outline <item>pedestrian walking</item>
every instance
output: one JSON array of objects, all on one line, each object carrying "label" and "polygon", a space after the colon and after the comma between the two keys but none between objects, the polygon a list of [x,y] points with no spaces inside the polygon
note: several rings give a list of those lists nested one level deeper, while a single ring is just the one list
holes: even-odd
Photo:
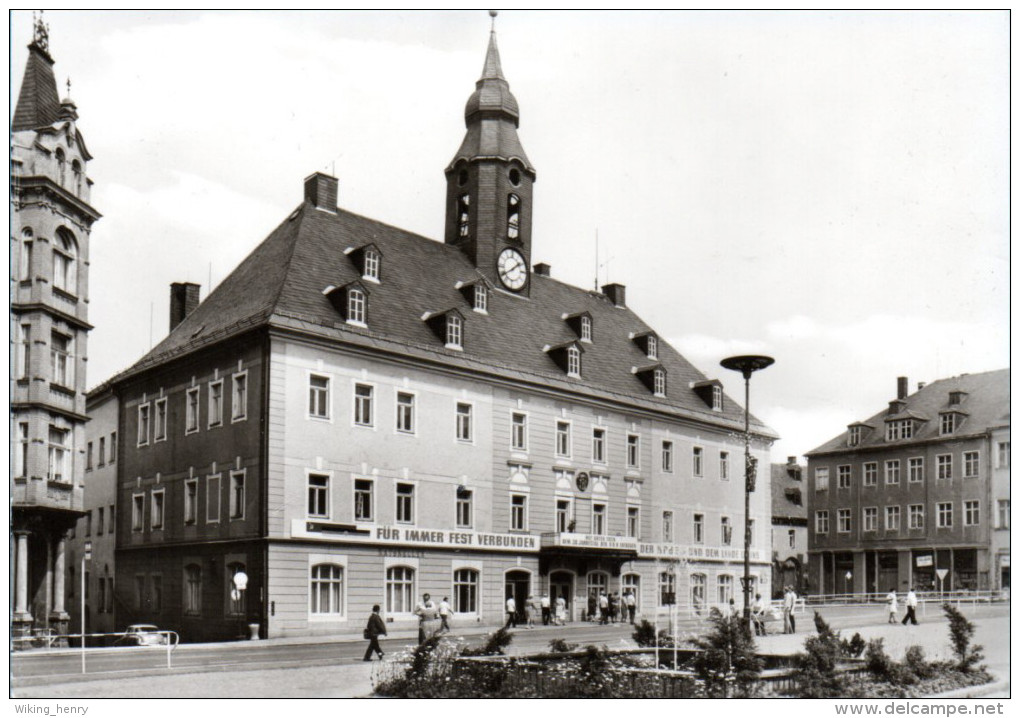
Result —
[{"label": "pedestrian walking", "polygon": [[536,612],[535,600],[533,595],[529,595],[525,603],[524,610],[525,608],[526,628],[531,629],[535,628]]},{"label": "pedestrian walking", "polygon": [[419,619],[419,628],[418,639],[419,645],[423,643],[437,632],[438,628],[438,608],[435,602],[431,600],[430,594],[424,593],[421,601],[417,606],[415,612]]},{"label": "pedestrian walking", "polygon": [[384,653],[378,644],[379,636],[387,634],[386,626],[379,613],[381,607],[377,604],[372,607],[372,612],[369,617],[367,625],[362,636],[370,642],[363,658],[364,661],[372,661],[372,654],[377,654],[380,660],[384,657]]},{"label": "pedestrian walking", "polygon": [[599,621],[600,625],[606,625],[608,622],[609,601],[605,591],[601,591],[598,599]]},{"label": "pedestrian walking", "polygon": [[636,605],[636,600],[632,591],[628,590],[624,597],[624,601],[629,617],[629,621],[632,625],[635,623]]},{"label": "pedestrian walking", "polygon": [[444,597],[439,604],[438,610],[441,623],[439,630],[440,633],[445,632],[451,632],[449,621],[452,611],[448,601],[448,597]]},{"label": "pedestrian walking", "polygon": [[556,598],[555,613],[555,624],[561,626],[565,625],[567,614],[567,608],[565,599],[562,595]]},{"label": "pedestrian walking", "polygon": [[551,616],[551,601],[548,593],[544,592],[540,600],[540,605],[542,617],[542,622],[544,626],[548,626],[550,624]]},{"label": "pedestrian walking", "polygon": [[508,629],[517,627],[516,603],[512,594],[506,600],[505,608],[507,619],[504,628]]},{"label": "pedestrian walking", "polygon": [[895,588],[891,588],[885,599],[887,604],[888,616],[887,623],[895,623],[898,621],[897,612],[897,596]]},{"label": "pedestrian walking", "polygon": [[905,625],[909,619],[912,625],[918,625],[918,622],[916,618],[916,609],[918,600],[913,586],[909,590],[905,600],[906,610],[906,614],[903,619],[902,623]]}]

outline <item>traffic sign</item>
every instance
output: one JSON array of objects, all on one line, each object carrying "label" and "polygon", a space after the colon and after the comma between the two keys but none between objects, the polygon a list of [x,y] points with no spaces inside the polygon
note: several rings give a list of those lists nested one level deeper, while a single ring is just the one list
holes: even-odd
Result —
[{"label": "traffic sign", "polygon": [[936,573],[940,581],[945,579],[948,574],[948,569],[941,568],[936,570]]}]

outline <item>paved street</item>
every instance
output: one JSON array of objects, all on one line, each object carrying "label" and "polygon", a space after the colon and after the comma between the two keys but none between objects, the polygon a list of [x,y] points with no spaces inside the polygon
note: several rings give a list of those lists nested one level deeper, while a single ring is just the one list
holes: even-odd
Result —
[{"label": "paved street", "polygon": [[[268,641],[245,643],[180,646],[173,654],[173,670],[165,670],[165,652],[150,649],[95,652],[89,658],[90,675],[80,676],[80,657],[72,652],[60,655],[18,655],[13,659],[13,696],[17,698],[206,697],[352,697],[370,694],[373,664],[361,663],[365,641],[316,641],[297,639],[303,642]],[[884,637],[888,653],[899,658],[909,645],[922,645],[930,659],[950,657],[946,620],[930,608],[918,627],[884,624],[885,617],[880,607],[865,609],[832,608],[822,612],[833,626],[848,635],[859,630],[864,638]],[[561,628],[517,629],[510,652],[525,652],[543,649],[558,636],[579,644],[596,643],[614,647],[633,646],[628,625],[576,624]],[[1002,676],[1009,676],[1008,606],[965,608],[965,612],[978,626],[976,641],[984,645],[987,665]],[[762,650],[789,654],[800,650],[804,639],[814,628],[810,613],[800,618],[797,635],[771,635],[759,640]],[[391,655],[412,643],[412,636],[383,640],[383,649]],[[474,634],[466,640],[477,641],[480,634]]]}]

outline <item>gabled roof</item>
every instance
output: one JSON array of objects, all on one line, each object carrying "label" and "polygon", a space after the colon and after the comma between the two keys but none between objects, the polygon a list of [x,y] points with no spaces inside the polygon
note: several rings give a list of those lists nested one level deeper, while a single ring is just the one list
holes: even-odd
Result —
[{"label": "gabled roof", "polygon": [[[268,236],[216,289],[161,342],[133,366],[113,380],[119,382],[161,364],[260,326],[299,331],[345,344],[459,368],[491,377],[555,387],[571,392],[739,429],[743,426],[743,410],[733,401],[721,413],[709,410],[689,386],[706,378],[666,342],[661,342],[657,360],[669,373],[672,382],[666,398],[652,397],[631,368],[649,363],[630,335],[650,329],[632,310],[614,306],[606,296],[533,273],[530,300],[497,289],[489,293],[489,314],[464,313],[466,343],[461,351],[448,350],[421,318],[425,313],[464,305],[458,283],[478,276],[474,265],[460,249],[339,209],[334,215],[304,203]],[[330,285],[341,287],[360,279],[359,271],[343,253],[345,248],[373,243],[387,257],[387,280],[372,288],[367,329],[347,325],[321,290]],[[586,346],[583,378],[567,380],[543,351],[544,347],[578,343],[577,336],[561,318],[566,311],[588,311],[599,325],[599,343]],[[770,436],[776,435],[755,419],[754,430]]]},{"label": "gabled roof", "polygon": [[[1008,422],[1010,368],[988,372],[962,375],[932,382],[903,400],[904,410],[895,416],[888,416],[885,409],[865,420],[864,424],[882,427],[887,420],[912,418],[924,420],[915,425],[911,438],[887,442],[883,431],[875,430],[866,433],[855,447],[848,447],[846,431],[807,453],[808,456],[871,448],[898,446],[938,439],[956,440],[962,437],[983,434],[991,428]],[[954,433],[941,437],[939,422],[926,419],[956,407],[948,407],[948,394],[952,391],[964,391],[969,393],[966,404],[968,416]]]}]

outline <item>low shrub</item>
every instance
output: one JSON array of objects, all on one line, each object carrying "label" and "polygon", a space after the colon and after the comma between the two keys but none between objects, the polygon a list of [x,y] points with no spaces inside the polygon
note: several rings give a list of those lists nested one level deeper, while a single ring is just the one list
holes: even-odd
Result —
[{"label": "low shrub", "polygon": [[865,650],[867,643],[859,633],[855,633],[849,641],[845,639],[841,640],[841,651],[845,657],[859,658]]},{"label": "low shrub", "polygon": [[505,655],[505,647],[509,646],[513,639],[513,634],[504,627],[489,634],[486,638],[486,642],[480,646],[469,646],[462,649],[461,655],[472,656]]},{"label": "low shrub", "polygon": [[550,651],[559,653],[572,652],[578,647],[578,644],[568,642],[562,638],[556,638],[549,642]]},{"label": "low shrub", "polygon": [[911,685],[917,682],[917,678],[913,672],[904,665],[899,664],[890,658],[884,649],[883,639],[878,638],[868,641],[865,658],[867,667],[874,678],[878,681],[900,686]]},{"label": "low shrub", "polygon": [[636,644],[641,647],[651,647],[656,645],[656,627],[646,619],[642,619],[641,623],[635,627],[632,637]]},{"label": "low shrub", "polygon": [[935,675],[936,671],[932,664],[926,660],[923,648],[915,645],[908,648],[905,654],[903,664],[914,676],[920,680],[925,680]]}]

